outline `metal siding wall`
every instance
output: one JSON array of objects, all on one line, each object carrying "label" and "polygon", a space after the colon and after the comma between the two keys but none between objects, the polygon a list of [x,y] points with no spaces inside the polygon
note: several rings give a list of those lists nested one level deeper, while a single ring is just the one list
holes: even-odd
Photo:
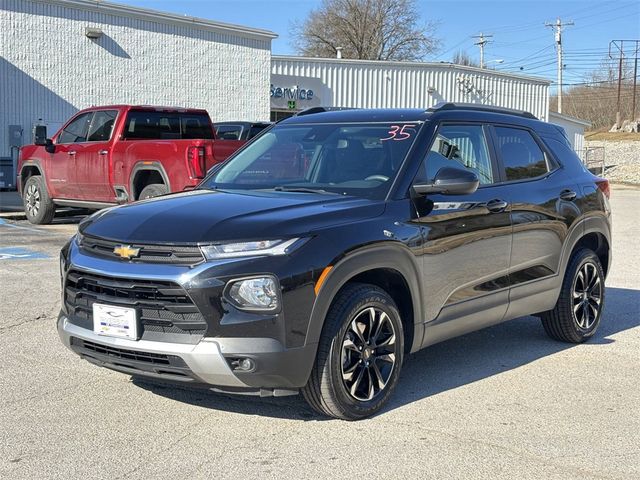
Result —
[{"label": "metal siding wall", "polygon": [[[430,64],[420,65],[386,64],[382,61],[377,65],[368,63],[273,57],[272,62],[272,74],[299,77],[318,77],[332,93],[331,99],[323,99],[324,106],[379,108],[427,108],[441,101],[483,103],[529,111],[543,120],[548,119],[548,85],[520,77],[501,74],[491,71],[472,71],[453,67]],[[466,93],[460,83],[465,81],[472,91]],[[427,91],[430,86],[436,89],[431,95]]]},{"label": "metal siding wall", "polygon": [[[29,143],[31,126],[40,119],[56,127],[77,110],[93,105],[120,103],[172,105],[207,108],[213,120],[268,120],[270,109],[268,91],[271,63],[270,40],[162,22],[62,6],[57,4],[24,0],[0,0],[0,156],[9,155],[7,125],[16,124],[23,126],[23,143]],[[103,29],[104,34],[99,40],[90,40],[83,34],[86,25]]]}]

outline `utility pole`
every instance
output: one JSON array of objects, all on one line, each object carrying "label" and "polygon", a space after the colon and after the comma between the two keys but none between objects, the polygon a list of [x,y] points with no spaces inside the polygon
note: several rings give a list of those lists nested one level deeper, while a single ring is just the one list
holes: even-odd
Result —
[{"label": "utility pole", "polygon": [[633,93],[632,108],[631,121],[634,122],[636,121],[636,91],[638,72],[638,55],[640,48],[640,40],[635,40],[634,63],[633,86]]},{"label": "utility pole", "polygon": [[484,35],[481,31],[480,34],[475,36],[471,37],[480,39],[474,44],[479,46],[480,50],[480,68],[484,68],[485,67],[484,60],[484,47],[489,41],[488,39],[493,37],[493,35]]},{"label": "utility pole", "polygon": [[562,23],[561,19],[558,17],[555,23],[546,22],[544,26],[551,27],[554,31],[558,62],[557,70],[558,98],[558,113],[562,113],[562,73],[563,68],[562,57],[562,28],[566,26],[571,26],[575,24],[571,22]]},{"label": "utility pole", "polygon": [[618,82],[617,91],[616,123],[617,130],[621,128],[621,92],[622,74],[624,55],[624,40],[612,40],[609,45],[609,58],[612,59],[614,58],[612,54],[612,47],[618,50],[619,54]]}]

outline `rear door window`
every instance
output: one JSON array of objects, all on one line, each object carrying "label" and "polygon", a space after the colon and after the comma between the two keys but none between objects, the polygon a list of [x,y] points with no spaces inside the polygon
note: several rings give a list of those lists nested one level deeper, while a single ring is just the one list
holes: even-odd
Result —
[{"label": "rear door window", "polygon": [[497,146],[502,162],[503,170],[506,181],[520,180],[538,177],[549,172],[550,168],[544,153],[529,131],[522,129],[506,127],[495,127]]},{"label": "rear door window", "polygon": [[57,143],[62,144],[86,142],[87,133],[89,125],[93,116],[93,112],[88,112],[78,116],[67,125],[58,137]]},{"label": "rear door window", "polygon": [[117,110],[100,110],[95,112],[89,128],[87,141],[91,142],[98,141],[108,141],[110,140],[117,114]]},{"label": "rear door window", "polygon": [[177,112],[132,111],[128,113],[124,134],[126,139],[165,139],[169,140],[173,139],[177,140],[182,139],[213,139],[213,133],[208,116],[203,114],[184,114]]}]

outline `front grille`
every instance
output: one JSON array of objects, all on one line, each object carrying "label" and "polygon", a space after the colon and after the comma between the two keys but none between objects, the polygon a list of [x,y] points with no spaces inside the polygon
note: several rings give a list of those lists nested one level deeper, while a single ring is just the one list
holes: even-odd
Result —
[{"label": "front grille", "polygon": [[131,247],[140,249],[138,256],[127,260],[114,253],[114,249],[119,246],[123,245],[123,242],[119,242],[87,236],[83,236],[80,247],[83,252],[90,255],[119,260],[144,263],[155,263],[179,265],[194,265],[202,262],[204,258],[200,249],[196,246],[151,245],[147,244],[126,244]]},{"label": "front grille", "polygon": [[145,375],[169,380],[185,382],[193,382],[197,380],[193,373],[182,358],[178,356],[133,350],[120,348],[71,337],[70,342],[71,349],[92,363],[129,374]]},{"label": "front grille", "polygon": [[169,341],[181,343],[197,343],[206,331],[207,324],[204,318],[185,290],[179,284],[164,281],[123,279],[83,272],[76,270],[72,270],[67,274],[64,294],[66,306],[71,323],[93,331],[93,304],[98,303],[132,308],[136,309],[142,339],[157,341]]},{"label": "front grille", "polygon": [[[74,336],[72,343],[92,352],[115,359],[124,360],[129,360],[157,365],[170,365],[171,363],[169,355],[123,349],[95,343],[90,341],[76,339]],[[182,361],[179,357],[174,357],[179,360]]]}]

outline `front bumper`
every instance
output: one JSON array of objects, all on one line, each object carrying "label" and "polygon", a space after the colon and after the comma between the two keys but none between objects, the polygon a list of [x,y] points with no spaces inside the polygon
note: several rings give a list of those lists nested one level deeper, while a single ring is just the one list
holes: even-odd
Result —
[{"label": "front bumper", "polygon": [[[300,364],[295,357],[303,357],[312,352],[306,348],[289,350],[284,350],[277,340],[266,338],[203,338],[197,345],[124,339],[100,335],[71,323],[62,312],[57,321],[58,333],[63,344],[75,353],[94,364],[127,374],[173,382],[202,384],[217,390],[233,393],[253,393],[263,395],[284,395],[297,393],[297,387],[290,384],[289,375]],[[259,369],[257,373],[244,373],[245,379],[240,378],[243,374],[234,373],[227,358],[252,358]]]},{"label": "front bumper", "polygon": [[[63,344],[86,360],[98,365],[132,375],[205,385],[225,390],[271,390],[273,395],[278,390],[296,390],[305,385],[314,362],[317,344],[307,342],[306,335],[314,293],[312,279],[282,270],[283,259],[255,258],[247,261],[229,260],[202,263],[191,267],[176,265],[123,262],[94,256],[83,252],[73,240],[62,251],[61,260],[63,295],[63,308],[58,319],[57,328]],[[283,309],[278,313],[260,314],[239,311],[221,298],[228,279],[247,275],[247,264],[255,272],[268,272],[281,279]],[[78,315],[77,309],[91,312],[87,297],[92,295],[102,303],[136,307],[141,315],[142,335],[137,341],[94,334],[90,317]],[[180,309],[195,306],[200,316],[194,320],[192,313],[170,317],[174,325],[186,330],[177,330],[164,326],[164,333],[148,323],[148,318],[167,319],[170,312],[159,312],[151,306],[133,305],[139,289],[152,288],[159,288],[160,300],[185,292],[193,303],[173,303]],[[250,371],[241,371],[234,362],[245,358],[252,359],[256,367]],[[103,290],[81,289],[77,283],[79,278],[104,286]]]}]

